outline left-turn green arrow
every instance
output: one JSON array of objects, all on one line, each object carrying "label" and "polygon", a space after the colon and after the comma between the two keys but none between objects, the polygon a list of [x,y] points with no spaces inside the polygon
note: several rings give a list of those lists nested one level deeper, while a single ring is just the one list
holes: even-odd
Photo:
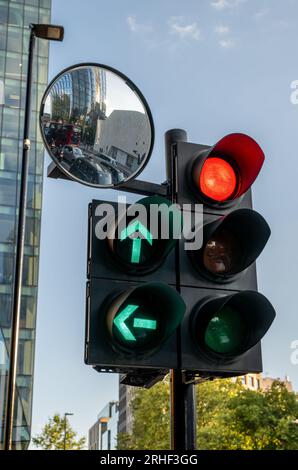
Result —
[{"label": "left-turn green arrow", "polygon": [[134,305],[130,304],[121,311],[114,320],[114,323],[125,340],[132,341],[136,341],[136,339],[132,332],[130,330],[125,323],[125,322],[134,312],[138,307],[138,305]]}]

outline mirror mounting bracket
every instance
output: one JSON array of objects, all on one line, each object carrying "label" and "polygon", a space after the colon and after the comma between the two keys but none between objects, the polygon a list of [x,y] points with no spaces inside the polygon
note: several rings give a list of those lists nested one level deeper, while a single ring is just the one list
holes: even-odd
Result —
[{"label": "mirror mounting bracket", "polygon": [[[119,184],[113,188],[108,188],[136,194],[141,194],[147,196],[155,195],[159,195],[164,197],[168,197],[169,193],[169,185],[167,181],[161,184],[156,184],[151,182],[140,180],[132,180],[126,183]],[[66,174],[64,174],[53,161],[47,168],[47,177],[57,179],[59,178],[67,180],[72,181]]]}]

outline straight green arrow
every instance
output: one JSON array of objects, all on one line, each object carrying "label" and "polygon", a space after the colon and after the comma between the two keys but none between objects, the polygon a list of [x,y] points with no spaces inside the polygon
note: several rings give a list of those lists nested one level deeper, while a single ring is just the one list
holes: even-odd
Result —
[{"label": "straight green arrow", "polygon": [[[144,239],[152,246],[153,242],[152,235],[151,233],[140,221],[136,220],[126,227],[122,231],[120,235],[120,240],[122,241],[126,239],[132,235],[138,232],[143,235]],[[142,239],[140,238],[133,238],[132,244],[131,263],[139,264],[140,260],[141,249]]]}]

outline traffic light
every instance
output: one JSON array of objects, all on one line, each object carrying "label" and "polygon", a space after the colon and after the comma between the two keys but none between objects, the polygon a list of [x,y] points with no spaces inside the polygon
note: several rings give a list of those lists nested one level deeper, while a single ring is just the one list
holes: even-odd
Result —
[{"label": "traffic light", "polygon": [[[214,147],[183,142],[177,143],[178,165],[178,172],[179,176],[177,196],[177,202],[181,204],[188,203],[201,203],[205,205],[208,212],[217,213],[229,208],[234,207],[237,203],[242,202],[245,195],[249,198],[248,191],[261,170],[265,158],[262,150],[255,140],[245,134],[236,133],[225,136]],[[252,206],[248,201],[248,207]]]},{"label": "traffic light", "polygon": [[[175,207],[170,211],[165,211],[170,205],[169,200],[156,196],[144,198],[131,206],[122,206],[104,201],[93,201],[89,208],[88,267],[85,357],[85,362],[92,365],[99,371],[110,371],[131,374],[130,382],[136,384],[135,376],[138,376],[138,385],[145,385],[146,380],[140,380],[142,374],[151,380],[154,375],[161,377],[171,368],[178,368],[178,361],[176,351],[176,330],[183,318],[186,306],[182,298],[175,289],[176,279],[174,246],[176,242],[175,231],[181,232],[182,220],[180,211]],[[163,226],[161,219],[167,223],[167,238],[162,238],[161,230]],[[101,229],[106,229],[107,238],[99,235]],[[107,203],[112,211],[107,215]],[[158,212],[154,214],[152,210],[153,205]],[[155,223],[151,220],[157,216]]]},{"label": "traffic light", "polygon": [[[270,229],[264,218],[252,208],[250,189],[262,167],[265,157],[259,145],[250,137],[243,134],[229,134],[212,147],[184,142],[178,142],[172,146],[175,183],[171,181],[174,190],[171,196],[181,206],[187,204],[182,211],[168,199],[157,195],[144,198],[135,204],[120,206],[113,202],[93,201],[89,208],[89,217],[85,362],[100,371],[125,373],[125,384],[148,386],[158,380],[171,368],[209,377],[226,377],[262,371],[261,341],[275,317],[275,312],[269,301],[258,292],[255,262],[264,248],[270,236]],[[198,211],[198,203],[202,214],[202,223],[191,228],[193,240],[185,233],[184,220],[193,220],[192,215]],[[202,239],[202,246],[196,247],[192,241]],[[182,232],[185,238],[177,241]],[[186,237],[189,247],[185,250]],[[113,209],[110,214],[106,205]],[[151,211],[154,206],[158,212]]]},{"label": "traffic light", "polygon": [[[126,273],[138,275],[143,275],[156,270],[164,261],[173,248],[177,240],[174,234],[180,234],[182,230],[182,218],[181,211],[167,199],[159,196],[150,196],[142,199],[132,206],[132,210],[125,211],[117,216],[108,237],[108,245],[114,257],[115,262],[119,268]],[[148,227],[152,227],[155,233],[151,233]],[[166,232],[162,237],[162,230]],[[171,283],[175,283],[174,277]],[[155,207],[156,211],[152,211]],[[134,215],[137,211],[138,215]]]},{"label": "traffic light", "polygon": [[187,306],[186,312],[181,328],[181,369],[209,377],[215,376],[226,377],[262,371],[262,363],[260,341],[266,333],[275,317],[275,312],[269,301],[261,294],[257,292],[257,283],[255,262],[265,246],[270,236],[270,229],[264,218],[252,209],[250,188],[259,174],[265,158],[262,150],[252,138],[243,134],[231,134],[221,139],[214,147],[183,142],[178,142],[173,149],[178,175],[176,199],[181,204],[202,204],[203,224],[199,229],[203,231],[202,246],[198,249],[185,250],[185,240],[180,241],[180,292]]}]

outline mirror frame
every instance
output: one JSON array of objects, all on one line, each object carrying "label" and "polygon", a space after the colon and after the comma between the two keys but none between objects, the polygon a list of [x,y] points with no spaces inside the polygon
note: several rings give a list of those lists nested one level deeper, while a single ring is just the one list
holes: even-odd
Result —
[{"label": "mirror frame", "polygon": [[[145,168],[151,157],[155,140],[155,129],[152,114],[149,106],[144,96],[137,86],[124,74],[115,68],[103,64],[92,62],[84,62],[82,63],[75,64],[64,69],[52,79],[47,86],[42,98],[39,110],[39,127],[43,143],[51,159],[55,164],[69,179],[84,185],[87,186],[100,189],[115,189],[125,185],[130,181],[135,179]],[[49,145],[44,137],[44,132],[42,126],[42,121],[41,117],[44,111],[45,102],[51,88],[57,80],[67,72],[80,67],[86,67],[88,66],[102,68],[113,73],[124,80],[128,87],[139,97],[142,102],[148,117],[151,130],[151,140],[148,154],[136,172],[135,172],[128,178],[124,181],[111,185],[100,185],[86,182],[74,176],[60,165],[52,156]]]}]

